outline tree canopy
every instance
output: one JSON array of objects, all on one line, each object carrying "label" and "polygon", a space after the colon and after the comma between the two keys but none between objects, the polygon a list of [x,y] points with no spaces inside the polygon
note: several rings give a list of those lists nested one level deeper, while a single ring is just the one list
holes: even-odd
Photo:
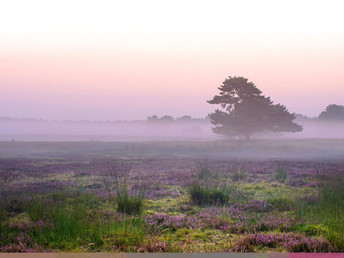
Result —
[{"label": "tree canopy", "polygon": [[332,104],[333,105],[328,105],[325,110],[326,111],[321,112],[318,118],[319,120],[328,121],[344,121],[344,106],[343,106]]},{"label": "tree canopy", "polygon": [[268,131],[277,132],[287,131],[292,132],[297,132],[302,131],[302,127],[292,121],[295,119],[295,114],[289,113],[285,106],[278,104],[273,104],[269,97],[265,97],[262,93],[252,82],[248,82],[248,79],[243,77],[228,77],[219,88],[220,92],[219,95],[215,95],[212,100],[206,101],[211,104],[219,104],[222,109],[216,109],[215,112],[209,114],[210,121],[215,127],[212,128],[215,133],[230,137],[244,137],[248,140],[253,133]]}]

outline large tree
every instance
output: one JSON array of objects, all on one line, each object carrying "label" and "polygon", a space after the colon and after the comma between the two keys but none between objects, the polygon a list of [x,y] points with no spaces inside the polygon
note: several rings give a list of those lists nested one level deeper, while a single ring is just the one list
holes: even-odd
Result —
[{"label": "large tree", "polygon": [[297,132],[302,131],[302,127],[292,121],[295,119],[295,114],[289,113],[285,106],[278,104],[274,104],[269,97],[265,97],[262,93],[252,82],[248,82],[248,79],[241,77],[228,77],[219,88],[220,91],[219,95],[214,96],[212,100],[207,102],[211,104],[219,104],[222,109],[216,109],[215,112],[209,114],[211,122],[215,127],[212,128],[215,133],[230,137],[245,137],[246,139],[250,139],[251,135],[257,132],[271,131],[276,132],[286,131],[293,132]]}]

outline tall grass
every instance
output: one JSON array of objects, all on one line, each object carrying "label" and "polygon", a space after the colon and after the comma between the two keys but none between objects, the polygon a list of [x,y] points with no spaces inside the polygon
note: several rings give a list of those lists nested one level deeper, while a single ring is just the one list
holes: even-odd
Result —
[{"label": "tall grass", "polygon": [[229,204],[234,204],[242,201],[246,199],[245,193],[240,190],[236,185],[232,184],[227,184],[220,186],[213,186],[209,184],[201,184],[198,180],[189,185],[188,190],[188,194],[190,199],[194,204],[202,206],[220,205],[223,206]]},{"label": "tall grass", "polygon": [[245,171],[242,171],[238,170],[234,172],[230,177],[233,181],[238,181],[243,180],[247,178],[247,175]]},{"label": "tall grass", "polygon": [[286,168],[282,167],[278,167],[275,171],[274,175],[274,179],[279,182],[281,183],[285,182],[285,181],[287,177],[287,172]]},{"label": "tall grass", "polygon": [[199,182],[195,182],[190,185],[188,189],[188,193],[191,200],[194,204],[201,205],[224,205],[228,202],[229,198],[225,188],[220,188],[208,186],[201,186]]},{"label": "tall grass", "polygon": [[[23,208],[24,213],[27,218],[18,222],[18,224],[9,223],[5,221],[0,221],[0,248],[3,246],[10,246],[17,243],[19,247],[23,246],[22,251],[27,252],[29,248],[39,245],[46,250],[75,250],[80,251],[80,249],[91,251],[135,251],[137,246],[141,244],[144,240],[144,222],[142,218],[132,218],[126,217],[111,211],[111,216],[99,206],[94,203],[102,201],[93,195],[79,193],[72,196],[62,194],[57,200],[49,197],[33,197]],[[22,238],[25,236],[25,240],[17,240]]]},{"label": "tall grass", "polygon": [[89,202],[93,197],[89,195],[83,195],[81,196],[77,196],[69,203],[65,201],[67,200],[54,202],[50,199],[34,198],[27,204],[26,211],[32,221],[39,224],[43,222],[45,226],[34,228],[32,233],[34,238],[39,244],[44,245],[49,244],[49,248],[54,248],[71,249],[76,248],[85,243],[94,243],[94,248],[101,247],[103,243],[101,231],[102,226],[97,216],[95,217],[96,213],[92,212]]},{"label": "tall grass", "polygon": [[330,241],[337,247],[339,251],[344,251],[344,178],[340,175],[330,177],[321,184],[319,191],[319,197],[311,200],[304,200],[298,203],[298,212],[300,216],[307,218],[310,220],[316,220],[323,225],[326,229],[324,235]]},{"label": "tall grass", "polygon": [[136,194],[129,194],[128,190],[129,189],[125,188],[124,189],[118,190],[116,194],[116,197],[117,211],[130,215],[136,215],[141,213],[143,209],[143,195],[138,193]]},{"label": "tall grass", "polygon": [[112,226],[110,235],[111,243],[113,250],[117,251],[130,252],[136,252],[137,248],[136,247],[141,244],[145,241],[146,233],[144,229],[145,227],[144,220],[139,217],[134,217]]},{"label": "tall grass", "polygon": [[209,168],[207,166],[203,165],[199,167],[196,172],[196,175],[199,180],[206,179],[208,179],[210,176],[211,172]]}]

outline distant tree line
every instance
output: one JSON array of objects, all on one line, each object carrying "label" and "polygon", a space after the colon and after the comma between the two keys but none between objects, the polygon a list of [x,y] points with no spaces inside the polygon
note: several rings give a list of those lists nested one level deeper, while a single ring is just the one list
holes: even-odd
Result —
[{"label": "distant tree line", "polygon": [[301,121],[311,121],[318,122],[316,121],[323,122],[344,122],[344,106],[333,104],[329,104],[325,109],[325,110],[320,113],[319,116],[315,117],[310,117],[300,114],[296,114],[296,120]]},{"label": "distant tree line", "polygon": [[318,120],[325,121],[344,121],[344,106],[337,105],[335,104],[330,104],[332,105],[328,105],[324,111],[320,113],[319,117],[318,115]]},{"label": "distant tree line", "polygon": [[157,115],[152,115],[154,116],[148,116],[146,120],[148,123],[159,124],[168,124],[182,122],[204,122],[209,121],[209,120],[208,116],[204,118],[192,118],[191,116],[187,115],[181,116],[183,117],[173,118],[173,117],[169,115],[165,115],[159,118]]}]

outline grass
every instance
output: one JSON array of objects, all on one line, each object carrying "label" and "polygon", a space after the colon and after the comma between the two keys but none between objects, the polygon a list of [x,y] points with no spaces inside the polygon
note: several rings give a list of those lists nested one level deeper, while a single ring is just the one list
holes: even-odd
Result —
[{"label": "grass", "polygon": [[[43,157],[9,159],[3,158],[0,169],[6,173],[0,173],[0,252],[133,252],[215,252],[240,251],[242,246],[254,252],[299,252],[344,251],[343,180],[340,175],[332,177],[334,173],[341,172],[344,166],[343,161],[251,161],[231,160],[225,155],[220,159],[212,158],[198,166],[199,148],[189,152],[178,149],[176,144],[186,147],[185,143],[166,143],[178,156],[163,156],[172,153],[167,151],[157,154],[149,152],[152,145],[163,149],[164,143],[124,144],[117,145],[105,144],[106,150],[92,149],[86,156],[80,149],[80,156],[70,156],[48,157],[56,154],[57,148],[51,155],[48,151]],[[108,164],[123,164],[123,159],[132,165],[132,169],[107,170]],[[313,241],[319,248],[310,248],[309,241]],[[205,143],[204,149],[211,147],[213,143]],[[142,194],[132,194],[131,188]],[[130,146],[137,148],[133,155]],[[117,188],[127,185],[116,193]],[[107,154],[116,147],[117,151]],[[294,183],[301,179],[303,184]],[[109,154],[109,161],[103,158]],[[219,142],[216,150],[223,145]],[[142,147],[150,153],[141,151]],[[283,165],[276,170],[276,165]]]},{"label": "grass", "polygon": [[[63,201],[37,197],[32,198],[24,207],[24,212],[20,213],[8,223],[4,220],[0,221],[1,241],[0,245],[8,245],[19,244],[20,250],[26,252],[37,245],[46,250],[65,250],[86,251],[99,251],[103,250],[132,251],[140,244],[144,241],[144,224],[142,218],[126,218],[119,221],[118,216],[114,213],[112,217],[108,218],[101,213],[98,205],[93,204],[98,201],[94,195],[76,193],[72,198],[65,194]],[[25,233],[21,233],[23,229],[27,229]],[[18,249],[12,249],[13,252]]]},{"label": "grass", "polygon": [[293,205],[293,203],[290,199],[280,196],[282,197],[276,197],[269,199],[268,198],[268,202],[272,205],[279,211],[287,211],[291,209]]},{"label": "grass", "polygon": [[[8,224],[1,223],[1,231],[8,237],[2,241],[10,243],[16,241],[13,237],[20,231],[23,226],[28,228],[27,236],[29,239],[33,238],[38,245],[48,249],[73,249],[85,244],[93,242],[96,248],[102,246],[102,237],[100,233],[100,226],[97,220],[91,221],[88,210],[86,199],[77,196],[71,203],[61,202],[55,202],[51,199],[45,199],[36,197],[28,202],[24,209],[23,218],[28,217],[30,224],[22,220],[9,227]],[[24,239],[18,243],[24,246],[30,247],[31,243],[28,239],[24,244]]]},{"label": "grass", "polygon": [[200,180],[204,179],[208,179],[209,178],[211,173],[210,169],[206,166],[202,165],[197,171],[196,174],[198,179]]},{"label": "grass", "polygon": [[280,167],[276,169],[274,175],[274,179],[279,182],[282,183],[284,183],[287,177],[287,169],[283,167]]},{"label": "grass", "polygon": [[194,182],[196,183],[192,183],[189,187],[188,192],[190,198],[193,203],[201,206],[208,205],[224,205],[228,203],[229,197],[227,193],[226,188],[222,188],[207,186],[201,186],[199,182]]},{"label": "grass", "polygon": [[123,221],[112,226],[110,231],[105,239],[105,243],[109,246],[114,250],[124,252],[135,252],[137,246],[141,245],[144,241],[146,236],[144,229],[144,221],[140,218],[130,218]]},{"label": "grass", "polygon": [[245,193],[239,189],[238,185],[232,184],[228,184],[221,186],[212,186],[206,183],[202,184],[198,181],[190,184],[188,188],[188,195],[192,203],[201,206],[225,206],[231,204],[235,204],[235,203],[244,201],[247,197]]},{"label": "grass", "polygon": [[319,226],[318,233],[320,229],[324,236],[334,244],[339,250],[344,251],[344,204],[344,180],[342,176],[339,175],[335,176],[331,176],[325,181],[321,184],[319,191],[319,195],[317,198],[307,199],[302,200],[298,204],[298,212],[300,217],[305,217],[310,221],[315,220],[323,226]]},{"label": "grass", "polygon": [[238,170],[237,172],[236,170],[230,178],[234,181],[238,181],[243,180],[247,178],[247,173],[244,171],[242,171]]},{"label": "grass", "polygon": [[127,188],[120,190],[117,191],[116,196],[117,211],[130,215],[134,215],[141,214],[141,213],[143,209],[143,198],[142,194],[129,194]]}]

